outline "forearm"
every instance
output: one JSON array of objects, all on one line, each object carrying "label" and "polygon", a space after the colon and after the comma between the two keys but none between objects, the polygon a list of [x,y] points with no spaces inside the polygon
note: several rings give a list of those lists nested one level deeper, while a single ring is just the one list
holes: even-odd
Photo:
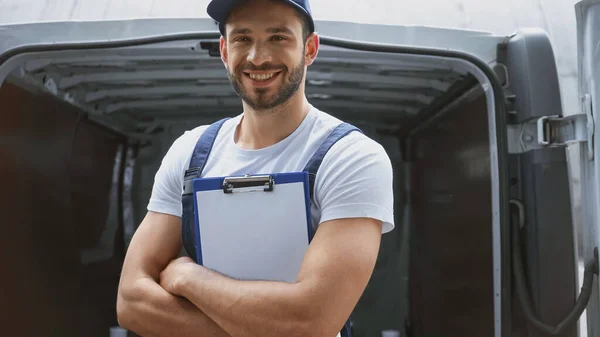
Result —
[{"label": "forearm", "polygon": [[311,300],[302,295],[301,285],[276,282],[246,281],[240,281],[231,279],[202,267],[197,272],[202,274],[187,279],[185,283],[180,287],[182,295],[192,302],[228,333],[233,337],[305,336],[311,330],[314,336],[320,335],[313,324],[314,318],[318,316],[317,308],[310,306]]},{"label": "forearm", "polygon": [[230,337],[227,333],[189,301],[184,298],[175,296],[167,292],[151,278],[138,279],[129,289],[124,289],[118,300],[118,313],[120,326],[145,337]]}]

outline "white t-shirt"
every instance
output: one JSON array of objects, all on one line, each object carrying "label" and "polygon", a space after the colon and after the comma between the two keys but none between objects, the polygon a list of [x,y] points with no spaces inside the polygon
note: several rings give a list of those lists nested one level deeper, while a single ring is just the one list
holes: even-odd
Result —
[{"label": "white t-shirt", "polygon": [[[383,234],[394,229],[393,192],[393,175],[391,161],[381,145],[359,132],[352,132],[333,145],[324,158],[316,176],[314,192],[315,204],[310,205],[314,232],[320,223],[334,219],[364,217],[377,219],[383,221]],[[224,123],[218,134],[201,177],[218,177],[235,175],[292,172],[302,171],[310,159],[332,130],[342,122],[338,119],[313,107],[308,115],[294,132],[283,140],[271,146],[256,150],[248,150],[238,147],[234,141],[235,130],[241,119],[242,114],[230,119]],[[198,139],[209,125],[203,125],[186,132],[174,142],[163,159],[156,176],[150,200],[147,208],[151,211],[178,216],[182,215],[181,199],[184,173],[188,169],[192,154]]]}]

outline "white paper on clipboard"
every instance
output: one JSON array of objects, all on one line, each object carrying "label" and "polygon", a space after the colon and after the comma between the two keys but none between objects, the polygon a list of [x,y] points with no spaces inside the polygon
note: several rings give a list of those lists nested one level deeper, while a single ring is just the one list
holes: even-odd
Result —
[{"label": "white paper on clipboard", "polygon": [[262,185],[250,186],[240,178],[237,182],[242,182],[237,190],[234,186],[231,193],[225,193],[223,183],[228,181],[224,178],[208,178],[194,180],[196,224],[196,243],[198,247],[198,262],[204,266],[230,277],[243,280],[263,280],[295,283],[311,237],[309,192],[308,187],[308,174],[303,172],[268,175],[273,181],[271,191],[265,191]]}]

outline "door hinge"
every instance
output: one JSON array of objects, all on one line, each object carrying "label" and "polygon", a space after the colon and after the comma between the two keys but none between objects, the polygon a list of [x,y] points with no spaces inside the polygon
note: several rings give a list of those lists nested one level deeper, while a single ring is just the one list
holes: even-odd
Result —
[{"label": "door hinge", "polygon": [[586,116],[587,120],[587,131],[588,139],[587,144],[588,160],[594,160],[594,134],[595,126],[594,122],[593,113],[592,99],[590,94],[585,94],[581,96],[582,102],[582,107],[584,111],[584,115]]},{"label": "door hinge", "polygon": [[520,124],[508,125],[508,137],[509,153],[516,154],[538,149],[553,147],[564,147],[570,144],[587,142],[588,150],[588,155],[593,159],[593,139],[594,125],[591,108],[591,100],[587,94],[589,101],[583,98],[583,105],[585,113],[577,114],[563,117],[557,116],[546,116],[528,121]]}]

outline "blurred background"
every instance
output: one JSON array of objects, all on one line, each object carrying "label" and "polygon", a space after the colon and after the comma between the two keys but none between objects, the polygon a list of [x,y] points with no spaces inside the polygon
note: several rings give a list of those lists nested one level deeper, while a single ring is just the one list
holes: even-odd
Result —
[{"label": "blurred background", "polygon": [[[508,35],[520,28],[527,27],[538,27],[547,31],[553,44],[560,82],[564,114],[568,115],[579,112],[579,102],[577,90],[577,43],[574,0],[507,0],[503,1],[455,0],[406,1],[392,0],[346,1],[342,0],[312,0],[311,5],[316,20],[340,21],[397,25],[414,25],[489,31],[501,35]],[[0,0],[0,24],[31,22],[72,20],[77,21],[163,17],[205,18],[208,0],[65,0]],[[580,228],[580,214],[579,167],[572,166],[571,178],[574,186],[573,194],[574,220],[576,228]],[[100,184],[116,192],[117,177],[107,177]],[[568,151],[572,163],[577,163],[578,147],[573,145]],[[107,268],[111,269],[118,268],[118,262],[108,262]],[[102,278],[103,273],[100,269],[97,275],[91,274],[90,278]],[[96,323],[100,324],[111,317],[99,318]],[[87,322],[82,325],[90,327],[95,322]],[[113,296],[113,294],[96,294],[96,296]],[[586,324],[584,316],[579,324]],[[83,145],[80,153],[87,151]],[[111,220],[97,219],[103,223]],[[105,312],[106,307],[97,310]],[[119,158],[127,160],[127,155]],[[87,280],[78,280],[84,284]],[[95,255],[90,261],[99,257]],[[131,172],[125,175],[131,177]],[[585,336],[584,328],[581,334]],[[116,214],[109,214],[109,218]],[[112,279],[106,282],[116,281]],[[53,319],[48,317],[49,322]]]}]

